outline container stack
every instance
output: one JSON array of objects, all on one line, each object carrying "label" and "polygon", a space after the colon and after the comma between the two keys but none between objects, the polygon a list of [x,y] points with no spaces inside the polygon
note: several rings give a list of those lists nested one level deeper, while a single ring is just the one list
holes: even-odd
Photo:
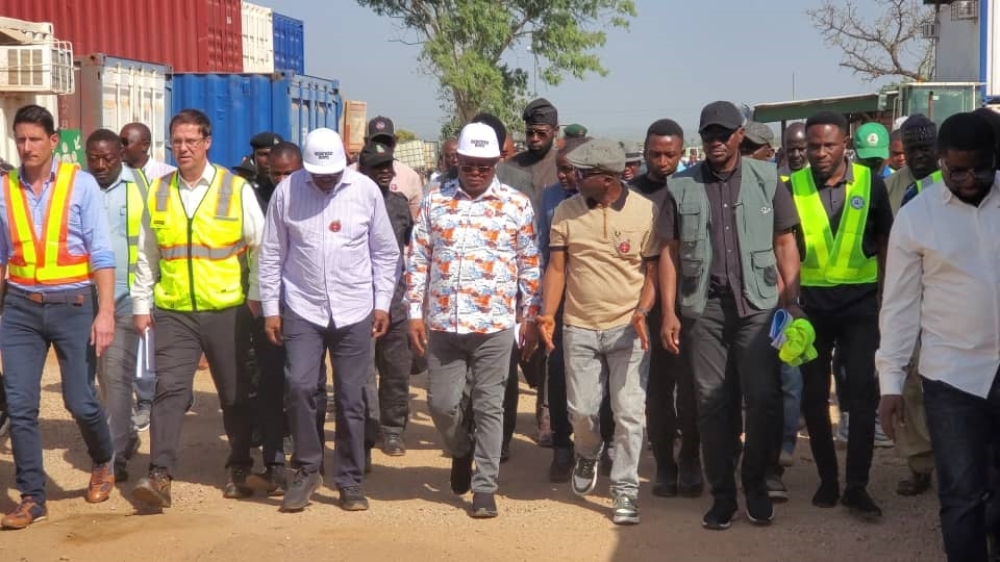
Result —
[{"label": "container stack", "polygon": [[[233,168],[250,151],[249,139],[258,132],[272,131],[298,144],[310,129],[322,126],[339,130],[343,110],[337,80],[305,76],[304,22],[252,3],[235,0],[88,0],[0,0],[0,50],[19,44],[54,46],[34,54],[15,57],[0,54],[0,126],[10,137],[9,121],[19,107],[33,102],[51,109],[64,138],[65,158],[83,161],[82,141],[97,128],[116,130],[134,120],[148,125],[153,135],[152,158],[173,162],[168,139],[170,117],[182,108],[202,109],[213,121],[213,141],[209,156],[213,162]],[[8,84],[8,61],[17,61],[25,76],[39,74],[48,81],[40,85]],[[0,157],[15,164],[18,157],[12,139],[0,136]],[[6,31],[21,27],[20,33]]]}]

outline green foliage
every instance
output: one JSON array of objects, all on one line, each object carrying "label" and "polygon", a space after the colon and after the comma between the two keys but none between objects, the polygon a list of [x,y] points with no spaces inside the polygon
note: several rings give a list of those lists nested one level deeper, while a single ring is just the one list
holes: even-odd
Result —
[{"label": "green foliage", "polygon": [[536,80],[556,86],[568,76],[581,79],[591,72],[603,76],[608,74],[594,50],[606,44],[605,28],[611,27],[628,28],[630,18],[637,14],[633,0],[357,0],[360,5],[371,9],[377,14],[395,19],[409,32],[415,35],[422,48],[421,61],[425,70],[437,78],[442,90],[442,104],[454,116],[442,129],[454,129],[456,124],[466,122],[482,110],[493,113],[514,129],[521,125],[520,112],[528,97],[529,72],[510,60],[513,49],[523,49],[533,67],[532,57],[537,57],[538,72]]},{"label": "green foliage", "polygon": [[403,129],[398,129],[395,133],[397,138],[397,142],[401,143],[411,141],[417,139],[417,135],[413,132],[409,130]]}]

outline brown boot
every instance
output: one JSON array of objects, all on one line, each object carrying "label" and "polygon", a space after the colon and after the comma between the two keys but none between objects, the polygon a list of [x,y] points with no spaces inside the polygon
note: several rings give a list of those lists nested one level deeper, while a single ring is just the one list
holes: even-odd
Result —
[{"label": "brown boot", "polygon": [[36,503],[32,497],[24,497],[16,509],[12,512],[4,516],[0,524],[4,529],[23,529],[36,522],[46,519],[47,515],[47,510],[44,505]]},{"label": "brown boot", "polygon": [[171,496],[170,492],[171,480],[165,469],[159,468],[152,469],[148,477],[141,478],[133,490],[133,495],[136,500],[156,508],[169,508],[171,505]]},{"label": "brown boot", "polygon": [[109,497],[115,485],[115,477],[111,461],[94,466],[85,498],[88,503],[100,503],[106,501]]}]

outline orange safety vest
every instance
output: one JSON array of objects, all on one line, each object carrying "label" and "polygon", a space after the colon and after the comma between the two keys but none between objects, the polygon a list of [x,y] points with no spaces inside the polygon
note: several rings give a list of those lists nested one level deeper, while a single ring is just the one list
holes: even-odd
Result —
[{"label": "orange safety vest", "polygon": [[6,211],[13,251],[8,263],[9,280],[21,285],[60,285],[86,281],[92,278],[89,254],[73,255],[68,252],[68,233],[71,199],[78,167],[73,164],[61,163],[58,167],[55,184],[52,188],[42,227],[42,240],[37,237],[29,205],[20,182],[18,170],[13,170],[6,175],[4,181],[4,193],[6,201]]}]

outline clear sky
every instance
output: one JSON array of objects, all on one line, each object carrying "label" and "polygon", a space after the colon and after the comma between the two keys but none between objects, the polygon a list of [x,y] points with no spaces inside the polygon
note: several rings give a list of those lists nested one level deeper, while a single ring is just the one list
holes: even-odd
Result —
[{"label": "clear sky", "polygon": [[[673,118],[683,126],[689,139],[695,134],[700,108],[718,98],[746,104],[872,92],[881,84],[865,82],[839,66],[841,51],[825,45],[805,11],[820,4],[820,0],[636,0],[638,14],[628,31],[610,30],[606,46],[598,52],[609,72],[607,76],[589,75],[583,82],[570,78],[557,87],[538,86],[539,93],[558,106],[561,124],[582,123],[595,135],[624,139],[641,139],[648,124],[659,118]],[[443,116],[435,81],[418,70],[419,47],[391,41],[405,36],[393,20],[382,18],[351,0],[254,0],[260,4],[305,21],[306,74],[339,80],[344,98],[367,101],[369,119],[378,113],[393,118],[398,128],[410,129],[425,139],[436,139]],[[510,55],[531,73],[532,56],[526,51]]]}]

